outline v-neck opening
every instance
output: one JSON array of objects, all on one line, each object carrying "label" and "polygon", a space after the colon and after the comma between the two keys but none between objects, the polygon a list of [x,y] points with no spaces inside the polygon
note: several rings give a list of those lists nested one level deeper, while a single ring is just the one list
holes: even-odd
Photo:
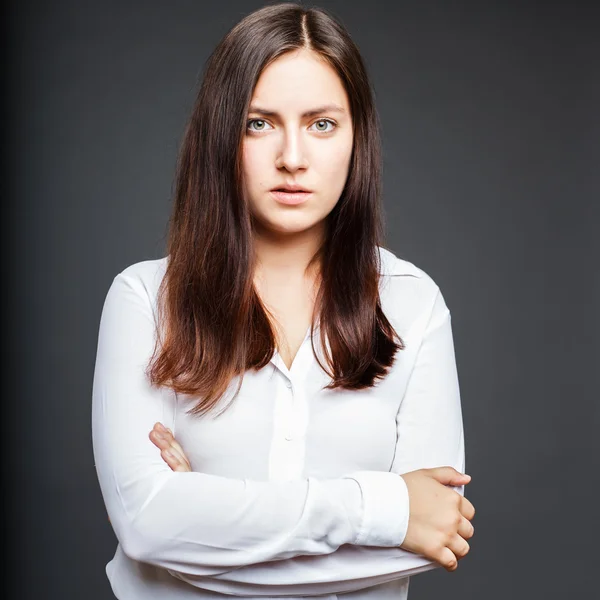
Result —
[{"label": "v-neck opening", "polygon": [[[303,350],[305,344],[311,337],[311,323],[308,328],[302,341],[296,352],[289,368],[287,367],[277,347],[275,349],[274,354],[271,360],[281,370],[288,376],[291,376],[295,369],[294,369],[300,354]],[[314,331],[316,332],[319,327],[318,321],[315,325]]]}]

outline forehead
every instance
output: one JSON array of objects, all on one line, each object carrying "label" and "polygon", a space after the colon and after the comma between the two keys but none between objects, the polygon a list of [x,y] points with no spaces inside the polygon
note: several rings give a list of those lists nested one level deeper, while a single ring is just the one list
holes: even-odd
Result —
[{"label": "forehead", "polygon": [[261,74],[253,91],[252,102],[268,109],[276,110],[283,113],[290,113],[301,112],[317,105],[338,104],[347,110],[348,106],[348,98],[341,80],[335,70],[326,62],[313,52],[304,49],[287,53],[279,57],[265,68]]}]

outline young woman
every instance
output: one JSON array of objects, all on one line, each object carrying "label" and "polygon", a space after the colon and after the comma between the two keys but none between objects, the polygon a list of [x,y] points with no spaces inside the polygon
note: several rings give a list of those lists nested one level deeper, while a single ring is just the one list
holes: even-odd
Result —
[{"label": "young woman", "polygon": [[474,507],[464,496],[464,437],[449,310],[437,285],[424,271],[381,247],[380,185],[381,165],[378,124],[368,78],[359,52],[340,23],[325,11],[283,2],[251,13],[230,31],[211,55],[181,150],[167,257],[130,264],[112,280],[102,312],[93,385],[93,447],[100,488],[119,544],[106,569],[116,598],[131,600],[236,597],[406,599],[410,575],[440,566],[452,571],[469,550]]}]

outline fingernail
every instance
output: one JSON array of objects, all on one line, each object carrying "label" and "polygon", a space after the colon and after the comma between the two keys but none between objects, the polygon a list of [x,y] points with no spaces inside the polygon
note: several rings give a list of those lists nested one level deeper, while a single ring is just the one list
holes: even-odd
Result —
[{"label": "fingernail", "polygon": [[166,432],[166,428],[160,423],[159,422],[158,427],[161,431]]},{"label": "fingernail", "polygon": [[165,450],[165,454],[170,458],[172,459],[176,458],[174,456],[169,450]]}]

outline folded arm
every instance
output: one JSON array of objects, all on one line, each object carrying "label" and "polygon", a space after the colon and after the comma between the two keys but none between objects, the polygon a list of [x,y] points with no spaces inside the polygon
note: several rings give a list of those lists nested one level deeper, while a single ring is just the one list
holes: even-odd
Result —
[{"label": "folded arm", "polygon": [[[142,282],[121,272],[112,282],[102,309],[93,385],[92,428],[94,457],[101,490],[114,531],[125,553],[135,559],[168,569],[174,575],[200,587],[211,577],[265,562],[330,554],[345,544],[392,547],[401,545],[406,533],[402,512],[407,510],[408,495],[403,479],[388,472],[362,471],[331,480],[263,481],[229,478],[195,472],[177,473],[170,470],[147,435],[157,421],[172,429],[175,412],[175,396],[171,389],[151,387],[144,372],[153,350],[156,332],[152,302]],[[386,517],[395,514],[391,523]]]},{"label": "folded arm", "polygon": [[[462,472],[465,464],[464,439],[458,377],[456,367],[450,315],[439,289],[426,316],[422,340],[397,417],[397,444],[391,472],[399,474],[423,468],[449,465]],[[258,595],[313,595],[352,591],[413,575],[439,567],[437,563],[397,547],[372,547],[344,544],[331,554],[315,556],[300,556],[272,562],[254,564],[228,571],[196,582],[200,586],[217,592]],[[391,524],[398,517],[397,510],[381,516]],[[193,579],[173,572],[172,574],[193,584]],[[452,488],[464,496],[464,486]]]}]

